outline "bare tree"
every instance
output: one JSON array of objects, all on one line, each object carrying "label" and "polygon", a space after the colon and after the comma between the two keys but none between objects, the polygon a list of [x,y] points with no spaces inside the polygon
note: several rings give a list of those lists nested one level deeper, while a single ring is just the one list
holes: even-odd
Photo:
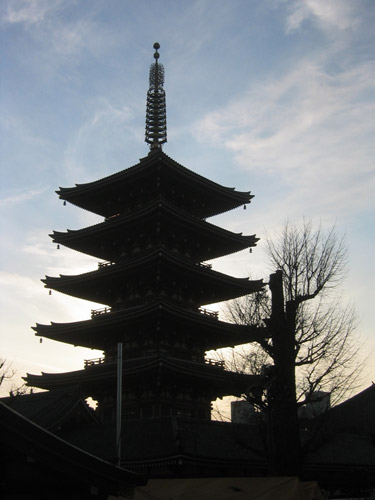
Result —
[{"label": "bare tree", "polygon": [[5,360],[4,358],[0,358],[0,386],[4,384],[8,381],[12,379],[15,373],[10,363]]},{"label": "bare tree", "polygon": [[[330,393],[332,402],[339,400],[354,388],[360,372],[359,343],[355,332],[356,320],[354,309],[349,306],[342,306],[342,301],[336,290],[346,276],[347,254],[344,238],[338,238],[334,227],[325,232],[320,226],[314,228],[311,221],[305,221],[300,225],[287,222],[276,239],[267,238],[267,251],[271,268],[278,271],[270,276],[269,289],[227,303],[224,311],[227,318],[239,324],[255,325],[264,329],[264,338],[238,354],[234,356],[235,363],[243,365],[241,371],[265,374],[268,381],[265,386],[244,396],[260,410],[268,408],[274,417],[274,439],[281,439],[278,448],[287,446],[286,440],[277,436],[283,434],[295,448],[294,463],[299,462],[297,407],[316,400],[316,392],[321,391]],[[285,460],[285,454],[276,458],[280,461]],[[293,449],[288,449],[289,457],[293,457]]]},{"label": "bare tree", "polygon": [[[347,255],[344,238],[337,238],[334,227],[327,232],[323,231],[321,227],[313,228],[311,221],[305,221],[300,225],[287,222],[276,239],[267,238],[267,251],[271,268],[281,270],[284,296],[284,309],[292,328],[294,343],[294,365],[296,369],[296,398],[299,406],[310,402],[313,392],[324,391],[331,393],[331,402],[336,403],[354,389],[360,373],[361,363],[358,355],[361,346],[356,331],[356,316],[354,308],[349,305],[344,305],[341,295],[331,293],[342,283],[345,276],[347,260]],[[227,319],[238,324],[254,325],[264,328],[265,337],[257,343],[238,350],[231,360],[237,370],[258,373],[273,361],[274,350],[270,326],[272,303],[270,291],[265,289],[257,293],[233,300],[224,305],[224,314]],[[259,401],[254,397],[252,402],[258,405]]]},{"label": "bare tree", "polygon": [[5,394],[7,394],[11,397],[30,393],[33,391],[24,384],[18,386],[14,383],[14,379],[16,372],[12,366],[12,363],[3,358],[0,357],[0,386],[5,387]]}]

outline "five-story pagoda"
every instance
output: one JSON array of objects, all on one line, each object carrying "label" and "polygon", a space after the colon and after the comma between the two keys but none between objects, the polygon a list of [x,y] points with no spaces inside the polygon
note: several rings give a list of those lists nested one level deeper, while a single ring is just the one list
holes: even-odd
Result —
[{"label": "five-story pagoda", "polygon": [[104,358],[85,363],[84,369],[65,373],[34,375],[28,374],[25,378],[27,385],[49,390],[75,387],[83,397],[91,397],[98,401],[97,414],[101,420],[111,420],[115,417],[116,375],[116,347],[120,341],[123,345],[123,387],[122,396],[124,417],[140,419],[174,415],[209,420],[211,415],[211,400],[228,395],[239,395],[260,381],[256,377],[227,371],[222,363],[206,359],[206,351],[257,340],[257,329],[225,323],[201,306],[227,300],[260,290],[262,283],[244,278],[236,278],[213,270],[205,261],[255,246],[258,238],[234,233],[207,222],[208,218],[249,203],[252,197],[249,192],[239,192],[212,182],[177,163],[162,151],[162,144],[166,142],[166,114],[163,65],[158,62],[160,44],[154,44],[155,60],[150,69],[150,86],[147,94],[146,141],[150,146],[150,153],[136,165],[106,178],[57,191],[59,198],[104,217],[104,221],[91,227],[63,232],[55,232],[51,235],[53,242],[101,259],[97,270],[74,276],[46,277],[43,281],[46,287],[63,293],[103,304],[103,309],[94,311],[90,320],[68,323],[36,324],[36,335],[79,346],[103,350]]}]

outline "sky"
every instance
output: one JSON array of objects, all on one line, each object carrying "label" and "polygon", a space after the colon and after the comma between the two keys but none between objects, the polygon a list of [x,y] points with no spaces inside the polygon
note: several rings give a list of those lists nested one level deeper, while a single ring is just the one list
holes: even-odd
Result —
[{"label": "sky", "polygon": [[90,318],[90,309],[101,306],[53,292],[50,297],[40,280],[46,275],[76,274],[96,268],[96,260],[62,247],[58,250],[48,235],[54,230],[78,229],[100,221],[98,217],[70,205],[64,206],[54,190],[92,181],[132,166],[149,152],[144,140],[145,109],[149,66],[153,61],[153,42],[160,42],[160,62],[164,64],[167,105],[168,141],[163,150],[182,165],[218,183],[256,195],[246,210],[239,209],[216,217],[212,222],[233,231],[256,235],[262,239],[251,255],[245,251],[213,262],[214,269],[236,276],[267,277],[272,270],[267,267],[264,246],[266,235],[272,238],[288,219],[301,222],[304,216],[328,228],[335,224],[338,235],[345,235],[349,257],[349,268],[341,299],[355,305],[359,319],[358,337],[369,357],[365,369],[364,388],[375,379],[375,334],[373,326],[375,225],[374,124],[374,48],[375,0],[163,0],[89,0],[3,0],[0,7],[1,74],[0,159],[1,176],[0,197],[1,258],[0,263],[0,355],[13,365],[16,386],[24,373],[61,372],[83,368],[83,360],[98,357],[101,353],[37,338],[30,327],[40,323],[75,321]]}]

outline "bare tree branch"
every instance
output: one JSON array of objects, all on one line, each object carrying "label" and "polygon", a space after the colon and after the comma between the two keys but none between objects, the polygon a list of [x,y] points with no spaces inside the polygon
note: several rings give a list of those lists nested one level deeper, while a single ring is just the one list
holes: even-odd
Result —
[{"label": "bare tree branch", "polygon": [[[332,404],[337,402],[356,388],[361,371],[361,361],[359,355],[361,343],[356,332],[357,320],[353,306],[343,306],[341,297],[331,293],[343,282],[347,267],[347,254],[344,237],[338,238],[334,226],[327,231],[323,230],[320,224],[315,228],[310,220],[303,220],[302,224],[286,222],[281,232],[273,239],[267,237],[267,251],[271,269],[280,269],[282,273],[285,300],[284,307],[294,341],[294,357],[296,388],[296,400],[299,405],[304,405],[311,401],[317,391],[330,392]],[[238,324],[254,325],[268,328],[270,320],[272,305],[269,291],[264,289],[260,292],[228,302],[224,307],[224,313],[227,319]],[[271,338],[265,338],[250,346],[241,355],[241,370],[256,374],[262,373],[262,362],[268,366],[274,362],[274,350]],[[246,395],[260,409],[267,404],[265,391],[255,397]],[[232,361],[230,366],[235,369],[238,358],[236,362]],[[240,354],[235,351],[237,358]]]}]

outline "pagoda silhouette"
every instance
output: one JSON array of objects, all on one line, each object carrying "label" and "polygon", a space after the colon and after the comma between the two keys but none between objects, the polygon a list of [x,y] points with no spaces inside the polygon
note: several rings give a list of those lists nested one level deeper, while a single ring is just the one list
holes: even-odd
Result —
[{"label": "pagoda silhouette", "polygon": [[232,324],[219,320],[217,312],[207,310],[206,306],[259,291],[263,286],[262,281],[235,277],[215,271],[207,261],[256,246],[258,240],[255,235],[237,234],[210,223],[206,219],[250,203],[253,195],[218,184],[189,170],[166,155],[162,148],[167,139],[164,67],[158,62],[160,45],[155,43],[154,62],[150,68],[145,140],[150,146],[150,152],[134,166],[96,181],[57,190],[60,199],[103,217],[103,222],[79,230],[53,231],[52,242],[100,259],[97,270],[77,275],[62,275],[43,279],[46,288],[103,305],[102,309],[92,311],[91,319],[70,323],[36,324],[35,335],[78,346],[103,350],[103,358],[85,361],[84,369],[63,373],[26,374],[26,385],[54,392],[73,390],[82,398],[90,397],[97,401],[95,416],[100,425],[111,426],[116,416],[117,345],[123,343],[122,379],[122,403],[124,427],[123,463],[131,466],[132,460],[155,460],[155,453],[147,452],[144,436],[142,448],[130,443],[136,433],[156,440],[162,424],[173,426],[176,450],[160,453],[160,457],[183,455],[181,435],[176,429],[176,422],[180,420],[195,428],[199,435],[207,433],[197,424],[216,425],[211,419],[212,401],[225,396],[240,396],[261,383],[259,377],[228,370],[223,361],[207,359],[205,352],[255,341],[260,334],[258,328]]}]

